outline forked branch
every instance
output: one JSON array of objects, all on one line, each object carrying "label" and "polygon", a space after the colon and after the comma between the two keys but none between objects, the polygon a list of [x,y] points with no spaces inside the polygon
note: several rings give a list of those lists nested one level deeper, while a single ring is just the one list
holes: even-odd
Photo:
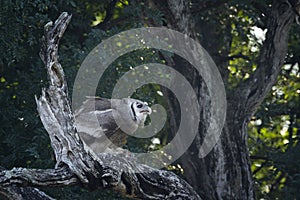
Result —
[{"label": "forked branch", "polygon": [[128,197],[147,199],[201,199],[189,184],[171,172],[151,168],[145,165],[138,164],[133,161],[116,156],[104,153],[96,156],[88,147],[84,145],[78,136],[74,123],[74,119],[70,104],[68,97],[68,89],[63,70],[58,60],[58,48],[59,42],[70,21],[71,17],[68,13],[62,13],[54,23],[50,22],[45,26],[45,32],[40,56],[45,64],[50,84],[48,88],[43,90],[40,98],[36,99],[38,111],[42,122],[49,135],[56,160],[56,164],[55,169],[34,170],[34,169],[15,168],[11,170],[4,170],[0,171],[0,189],[15,186],[28,187],[49,187],[75,185],[79,185],[91,190],[100,189],[110,189],[123,194]]}]

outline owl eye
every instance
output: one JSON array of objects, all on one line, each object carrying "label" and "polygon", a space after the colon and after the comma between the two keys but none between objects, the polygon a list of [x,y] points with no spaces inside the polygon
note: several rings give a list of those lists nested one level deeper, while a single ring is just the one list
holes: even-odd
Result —
[{"label": "owl eye", "polygon": [[142,108],[143,107],[142,104],[138,104],[137,107],[138,108]]}]

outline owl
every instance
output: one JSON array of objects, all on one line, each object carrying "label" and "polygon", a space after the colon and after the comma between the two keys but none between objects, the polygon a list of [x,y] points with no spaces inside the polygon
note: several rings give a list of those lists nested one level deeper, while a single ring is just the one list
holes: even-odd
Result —
[{"label": "owl", "polygon": [[109,99],[97,97],[87,97],[80,108],[76,110],[74,114],[75,118],[75,125],[81,139],[97,154],[106,151],[108,148],[121,147],[125,144],[128,134],[133,134],[139,127],[143,127],[147,116],[151,114],[151,109],[148,104],[139,100],[130,98],[116,99]]}]

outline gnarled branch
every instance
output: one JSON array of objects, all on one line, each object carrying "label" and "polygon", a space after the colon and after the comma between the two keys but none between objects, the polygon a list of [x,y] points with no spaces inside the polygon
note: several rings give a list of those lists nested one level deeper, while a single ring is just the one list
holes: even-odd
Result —
[{"label": "gnarled branch", "polygon": [[74,124],[74,119],[68,98],[68,90],[63,70],[58,60],[58,44],[71,18],[68,13],[62,13],[54,23],[50,22],[45,26],[45,34],[43,38],[43,44],[40,55],[45,64],[49,79],[50,84],[48,88],[43,90],[40,98],[36,99],[38,111],[42,122],[49,135],[57,163],[54,169],[35,170],[33,169],[15,168],[11,170],[4,170],[0,171],[0,187],[14,186],[49,187],[73,185],[78,184],[91,190],[107,188],[121,193],[128,197],[147,199],[201,199],[198,195],[188,183],[171,172],[151,168],[145,165],[135,163],[135,161],[104,153],[96,156],[79,138]]}]

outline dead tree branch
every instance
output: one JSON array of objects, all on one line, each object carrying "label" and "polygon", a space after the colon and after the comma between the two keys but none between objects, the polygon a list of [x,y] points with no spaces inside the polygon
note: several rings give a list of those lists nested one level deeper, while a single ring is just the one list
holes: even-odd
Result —
[{"label": "dead tree branch", "polygon": [[45,64],[49,79],[49,87],[43,90],[40,98],[36,99],[38,111],[42,122],[49,135],[56,160],[56,164],[55,169],[41,169],[37,170],[33,169],[15,168],[11,170],[4,170],[0,171],[0,189],[11,186],[32,187],[49,187],[75,185],[79,185],[90,190],[101,189],[110,189],[118,192],[128,197],[144,199],[201,199],[198,195],[188,183],[171,172],[151,168],[145,165],[138,164],[133,161],[109,154],[104,154],[96,155],[86,146],[82,142],[78,136],[74,123],[74,119],[68,98],[68,90],[63,70],[58,60],[58,48],[59,42],[70,21],[71,17],[68,13],[62,13],[54,23],[50,22],[45,26],[45,33],[43,39],[43,43],[40,55]]},{"label": "dead tree branch", "polygon": [[0,198],[3,199],[3,198],[9,200],[50,200],[55,200],[43,192],[35,188],[27,187],[20,187],[14,186],[10,186],[8,187],[0,187]]}]

